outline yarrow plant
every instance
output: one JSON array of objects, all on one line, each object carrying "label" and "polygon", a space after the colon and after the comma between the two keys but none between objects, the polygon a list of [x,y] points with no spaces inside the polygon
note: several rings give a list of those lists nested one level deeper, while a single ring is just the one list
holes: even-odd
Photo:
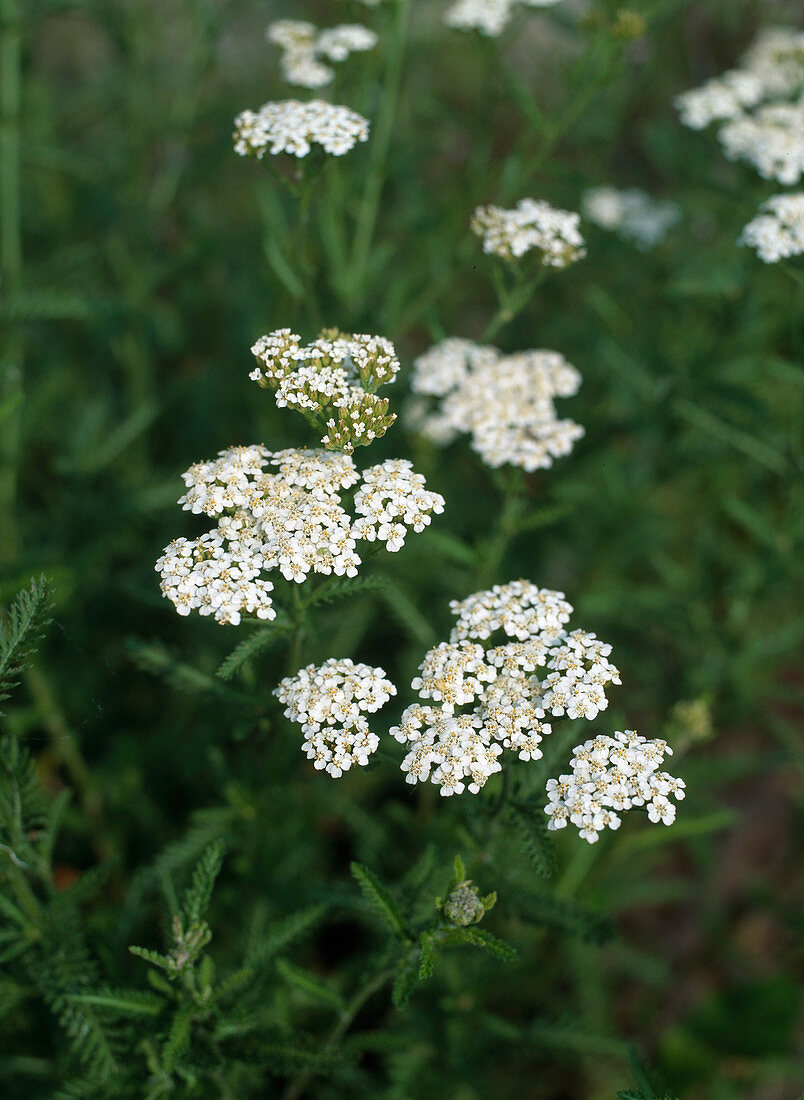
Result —
[{"label": "yarrow plant", "polygon": [[[616,1022],[657,1019],[656,977],[682,957],[652,935],[658,902],[695,924],[697,907],[683,895],[717,863],[730,814],[718,811],[787,757],[797,540],[792,506],[797,336],[790,292],[804,248],[804,32],[764,30],[735,69],[678,99],[684,124],[718,134],[710,143],[667,121],[668,99],[773,16],[772,4],[621,3],[617,0],[344,0],[269,4],[171,0],[168,35],[148,0],[78,5],[95,49],[68,50],[69,80],[51,3],[0,0],[0,322],[9,347],[0,358],[0,585],[10,592],[25,542],[62,567],[55,605],[71,644],[48,643],[40,669],[27,663],[50,614],[44,585],[0,615],[0,709],[19,679],[21,701],[0,725],[0,994],[19,1095],[79,1097],[452,1097],[461,1094],[638,1098],[783,1093],[798,1064],[769,1033],[755,1061],[721,1024],[732,1000],[791,1026],[790,983],[755,982],[727,945],[670,1005],[668,1035],[616,1034]],[[126,660],[114,660],[119,697],[77,715],[83,666],[94,698],[117,622],[114,600],[123,603]],[[148,553],[157,570],[142,580],[141,544],[172,468],[181,517]],[[166,943],[124,954],[128,930],[159,940],[155,894],[167,899]],[[636,1063],[632,1088],[622,1078],[632,1045],[651,1050],[668,1085]],[[94,235],[120,212],[108,249],[51,251]],[[709,766],[705,747],[721,726],[741,733]],[[729,874],[729,905],[706,908],[743,916],[739,883]],[[229,224],[226,247],[206,271],[218,219]],[[598,945],[637,929],[638,950]],[[35,366],[42,336],[56,372]],[[61,378],[83,352],[73,391]],[[213,368],[236,358],[244,377]],[[23,511],[42,499],[49,521]],[[77,755],[86,728],[91,768]]]},{"label": "yarrow plant", "polygon": [[630,730],[609,736],[598,736],[573,749],[570,773],[547,781],[548,803],[544,810],[549,816],[548,829],[562,829],[569,823],[577,826],[580,837],[594,844],[604,829],[618,829],[621,823],[620,813],[636,807],[646,807],[649,821],[669,825],[675,820],[676,808],[670,798],[684,799],[684,782],[659,769],[666,755],[673,753],[664,739],[647,739]]},{"label": "yarrow plant", "polygon": [[540,262],[547,267],[564,268],[585,256],[584,241],[579,229],[580,214],[554,208],[545,201],[526,198],[519,201],[514,209],[504,209],[494,205],[480,206],[475,210],[471,224],[472,229],[482,240],[484,252],[510,261],[519,259],[529,252],[535,250],[540,253]]},{"label": "yarrow plant", "polygon": [[762,212],[746,225],[738,243],[753,248],[763,262],[770,264],[804,253],[804,193],[790,193],[771,197],[759,208]]},{"label": "yarrow plant", "polygon": [[281,51],[281,68],[286,81],[291,84],[310,89],[318,89],[331,83],[335,74],[332,64],[344,61],[353,53],[371,50],[376,46],[378,39],[375,32],[359,24],[346,24],[320,30],[313,24],[306,21],[283,19],[270,24],[265,35],[269,42],[279,47]]},{"label": "yarrow plant", "polygon": [[490,468],[506,465],[518,466],[527,472],[550,467],[555,458],[569,454],[584,429],[571,420],[557,418],[553,398],[572,396],[579,390],[581,375],[560,353],[551,351],[528,351],[506,356],[496,348],[450,337],[416,359],[410,388],[420,399],[408,408],[409,425],[437,445],[444,446],[461,433],[469,434],[472,447]]},{"label": "yarrow plant", "polygon": [[606,186],[588,189],[582,196],[582,211],[585,217],[602,228],[616,232],[642,250],[648,250],[660,244],[670,230],[680,221],[681,211],[676,204],[655,199],[640,189],[632,188],[623,190]]}]

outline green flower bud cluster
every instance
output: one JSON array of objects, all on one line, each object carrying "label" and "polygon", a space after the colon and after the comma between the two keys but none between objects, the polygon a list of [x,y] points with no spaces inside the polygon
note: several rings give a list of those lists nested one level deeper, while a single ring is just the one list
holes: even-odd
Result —
[{"label": "green flower bud cluster", "polygon": [[316,430],[326,432],[320,441],[325,448],[351,454],[357,446],[366,445],[383,436],[397,417],[388,412],[388,399],[375,397],[375,392],[380,386],[393,381],[400,366],[392,342],[378,336],[345,334],[336,329],[326,329],[311,345],[301,346],[300,337],[288,330],[279,330],[261,338],[251,350],[260,364],[249,376],[263,387],[274,389],[277,407],[293,408],[300,412]]}]

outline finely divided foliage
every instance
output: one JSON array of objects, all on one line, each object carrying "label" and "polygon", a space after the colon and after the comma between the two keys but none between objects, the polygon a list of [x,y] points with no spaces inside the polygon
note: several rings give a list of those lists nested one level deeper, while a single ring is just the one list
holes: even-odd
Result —
[{"label": "finely divided foliage", "polygon": [[[804,214],[804,178],[804,32],[755,15],[737,34],[741,5],[555,0],[330,0],[263,6],[178,0],[157,18],[148,0],[111,4],[0,0],[0,494],[0,1022],[0,1076],[13,1096],[113,1100],[509,1096],[690,1100],[790,1094],[797,997],[786,974],[766,980],[794,922],[757,869],[750,898],[736,890],[716,834],[733,825],[741,852],[757,814],[781,851],[762,780],[803,765],[787,716],[801,693],[785,661],[803,632],[789,605],[800,559],[791,426],[802,381],[795,360]],[[88,286],[85,298],[37,284],[51,250],[53,281]],[[703,749],[725,720],[738,735],[708,757]],[[643,1066],[631,1036],[650,1048],[671,1084]],[[745,781],[738,822],[719,789]],[[114,75],[105,83],[74,79],[90,65]],[[692,133],[714,125],[723,155]],[[742,919],[761,893],[762,920]]]}]

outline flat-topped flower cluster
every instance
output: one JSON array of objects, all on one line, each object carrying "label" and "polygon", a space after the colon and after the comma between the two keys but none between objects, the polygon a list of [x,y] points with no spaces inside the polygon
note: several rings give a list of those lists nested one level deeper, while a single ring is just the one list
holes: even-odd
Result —
[{"label": "flat-topped flower cluster", "polygon": [[540,262],[547,267],[564,268],[585,256],[584,240],[580,232],[580,214],[555,208],[545,201],[526,198],[519,201],[512,210],[493,205],[480,206],[475,210],[471,223],[472,230],[482,238],[484,252],[510,261],[520,258],[533,249],[541,253]]},{"label": "flat-topped flower cluster", "polygon": [[409,783],[432,781],[446,797],[467,790],[476,794],[492,774],[501,770],[500,757],[506,749],[528,761],[541,757],[539,743],[551,730],[547,716],[593,719],[607,704],[605,685],[620,682],[618,669],[609,661],[610,647],[585,631],[565,631],[572,609],[561,592],[542,589],[527,581],[515,581],[450,604],[457,621],[448,641],[428,651],[411,686],[426,703],[414,703],[404,711],[401,722],[389,732],[409,749],[402,765]]},{"label": "flat-topped flower cluster", "polygon": [[444,21],[447,26],[462,30],[475,30],[488,37],[498,37],[521,7],[538,8],[551,7],[560,0],[456,0],[444,15]]},{"label": "flat-topped flower cluster", "polygon": [[804,253],[804,192],[773,196],[759,207],[762,212],[746,225],[738,243],[754,248],[760,258],[766,263],[775,263]]},{"label": "flat-topped flower cluster", "polygon": [[[410,530],[421,532],[430,523],[432,514],[443,512],[444,498],[426,488],[425,481],[408,460],[388,460],[359,472],[350,456],[321,449],[271,451],[260,445],[222,450],[216,460],[194,464],[183,476],[188,491],[178,500],[185,510],[219,519],[217,529],[194,540],[177,539],[167,547],[157,563],[163,593],[183,615],[195,610],[236,626],[244,613],[264,618],[275,618],[271,595],[273,585],[265,575],[275,570],[288,580],[301,583],[311,574],[355,576],[362,561],[356,547],[360,541],[382,541],[390,552],[400,550]],[[340,495],[357,485],[353,500],[354,517],[346,511]]]},{"label": "flat-topped flower cluster", "polygon": [[291,721],[301,725],[306,738],[302,747],[316,769],[325,771],[335,779],[355,765],[365,766],[379,744],[379,739],[369,728],[365,715],[376,712],[396,693],[396,688],[387,678],[383,669],[353,662],[349,659],[331,659],[318,666],[311,664],[281,681],[273,693],[285,706],[285,716]]},{"label": "flat-topped flower cluster", "polygon": [[472,447],[489,467],[515,465],[529,472],[551,466],[555,458],[567,455],[584,431],[574,420],[557,418],[554,398],[574,396],[581,384],[581,375],[559,352],[535,349],[506,356],[495,347],[478,345],[468,340],[450,337],[416,359],[411,387],[421,399],[409,407],[409,425],[438,445],[446,445],[463,432],[469,435]]},{"label": "flat-topped flower cluster", "polygon": [[335,73],[331,65],[346,60],[352,53],[368,51],[376,46],[378,39],[375,32],[359,24],[345,24],[321,30],[308,21],[283,19],[270,23],[266,35],[269,42],[279,47],[281,51],[280,63],[285,80],[291,84],[310,89],[325,87],[333,80]]},{"label": "flat-topped flower cluster", "polygon": [[317,99],[305,102],[291,99],[265,103],[258,111],[244,110],[235,118],[234,150],[241,156],[249,155],[261,159],[267,154],[274,156],[285,153],[304,159],[316,145],[329,155],[340,156],[350,151],[359,142],[367,142],[369,135],[369,121],[346,106],[336,105]]},{"label": "flat-topped flower cluster", "polygon": [[672,749],[661,739],[648,740],[631,730],[608,736],[598,736],[575,748],[570,766],[572,772],[547,782],[548,803],[544,811],[549,815],[548,829],[554,830],[565,828],[568,822],[578,827],[580,836],[590,843],[595,843],[604,828],[618,829],[621,823],[620,812],[646,805],[649,821],[669,825],[675,820],[676,808],[670,797],[680,800],[684,798],[684,782],[659,769],[666,755],[672,755]]},{"label": "flat-topped flower cluster", "polygon": [[764,178],[773,179],[785,185],[795,185],[804,173],[804,32],[793,28],[775,27],[762,31],[737,67],[695,89],[676,97],[676,103],[684,123],[694,129],[702,129],[713,122],[722,123],[718,135],[727,158],[749,161]]},{"label": "flat-topped flower cluster", "polygon": [[672,227],[678,223],[681,217],[681,211],[675,203],[658,200],[638,188],[619,189],[607,185],[589,189],[582,195],[582,210],[586,218],[602,228],[616,232],[644,251],[661,244]]},{"label": "flat-topped flower cluster", "polygon": [[305,346],[301,344],[301,338],[286,328],[260,338],[251,349],[259,364],[249,376],[261,386],[274,389],[277,407],[293,408],[302,413],[315,429],[324,432],[321,442],[325,448],[351,453],[357,445],[367,445],[383,436],[397,418],[388,412],[389,399],[376,397],[376,389],[394,380],[400,366],[393,344],[382,337],[362,334],[348,335],[333,329],[323,331],[315,341]]}]

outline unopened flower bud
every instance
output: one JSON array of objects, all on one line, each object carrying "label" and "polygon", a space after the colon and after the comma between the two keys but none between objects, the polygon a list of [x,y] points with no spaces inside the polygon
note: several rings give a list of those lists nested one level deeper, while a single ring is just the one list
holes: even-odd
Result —
[{"label": "unopened flower bud", "polygon": [[472,886],[471,881],[467,880],[458,884],[447,897],[443,907],[443,916],[452,924],[459,927],[465,927],[479,922],[484,916],[485,908],[476,888]]}]

